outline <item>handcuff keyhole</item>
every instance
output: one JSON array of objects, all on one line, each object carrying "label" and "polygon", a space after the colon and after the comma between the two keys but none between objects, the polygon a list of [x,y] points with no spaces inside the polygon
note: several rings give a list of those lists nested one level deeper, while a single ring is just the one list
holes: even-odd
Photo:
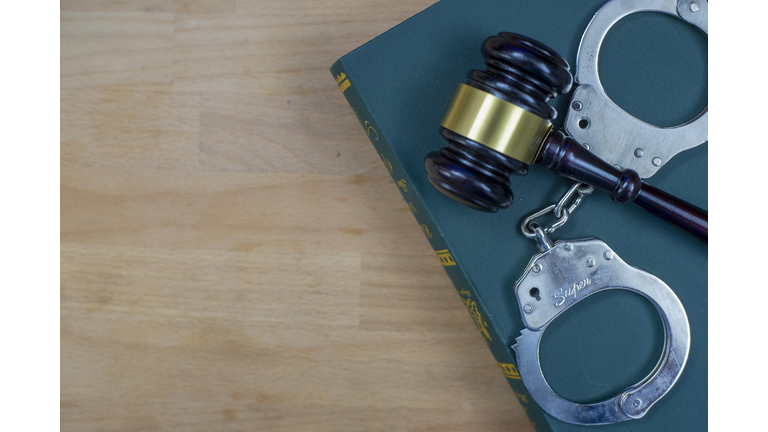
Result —
[{"label": "handcuff keyhole", "polygon": [[586,129],[589,127],[590,123],[588,119],[584,118],[582,118],[582,119],[578,121],[578,127],[582,129]]},{"label": "handcuff keyhole", "polygon": [[539,289],[535,287],[529,291],[529,292],[532,298],[533,297],[538,301],[542,300],[541,299],[539,293]]}]

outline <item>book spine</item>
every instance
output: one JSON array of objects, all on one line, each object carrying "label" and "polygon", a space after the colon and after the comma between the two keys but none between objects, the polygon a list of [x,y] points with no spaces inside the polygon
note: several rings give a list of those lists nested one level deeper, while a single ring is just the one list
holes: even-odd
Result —
[{"label": "book spine", "polygon": [[385,166],[400,190],[405,200],[452,282],[499,365],[532,424],[538,432],[551,432],[552,430],[543,411],[530,395],[522,382],[516,363],[510,350],[491,322],[473,286],[469,282],[463,270],[454,258],[433,219],[423,204],[418,192],[412,187],[411,179],[402,167],[397,157],[387,142],[383,132],[367,108],[364,102],[344,68],[341,59],[331,67],[331,72],[340,88]]}]

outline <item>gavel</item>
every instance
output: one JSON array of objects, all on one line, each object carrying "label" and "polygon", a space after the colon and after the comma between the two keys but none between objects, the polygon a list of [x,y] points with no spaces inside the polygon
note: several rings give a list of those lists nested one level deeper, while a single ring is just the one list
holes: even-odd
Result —
[{"label": "gavel", "polygon": [[706,243],[708,236],[708,216],[707,212],[643,182],[634,170],[616,167],[598,157],[561,130],[553,130],[552,123],[558,112],[546,102],[552,98],[570,91],[573,81],[569,65],[558,53],[537,41],[520,35],[504,32],[485,40],[481,49],[487,69],[468,71],[466,83],[458,84],[440,122],[440,132],[449,145],[426,156],[425,165],[430,183],[445,195],[476,210],[493,212],[510,207],[514,200],[509,179],[512,174],[526,175],[529,163],[544,166],[559,175],[606,190],[616,203],[632,203]]}]

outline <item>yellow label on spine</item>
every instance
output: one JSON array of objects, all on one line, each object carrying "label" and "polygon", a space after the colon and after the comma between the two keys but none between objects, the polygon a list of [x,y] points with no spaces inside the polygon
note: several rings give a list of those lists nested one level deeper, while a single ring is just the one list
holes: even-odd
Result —
[{"label": "yellow label on spine", "polygon": [[513,390],[514,393],[522,403],[526,403],[528,402],[527,395],[519,393]]},{"label": "yellow label on spine", "polygon": [[476,302],[471,300],[471,293],[466,290],[461,290],[460,295],[465,295],[468,297],[466,299],[462,297],[462,300],[467,308],[471,316],[474,320],[479,331],[490,341],[492,340],[488,331],[487,330],[488,323],[482,319],[483,317],[478,308]]},{"label": "yellow label on spine", "polygon": [[[518,371],[514,365],[512,364],[498,363],[506,377],[512,379],[521,379],[521,377]],[[524,396],[520,398],[523,400]]]},{"label": "yellow label on spine", "polygon": [[427,238],[432,238],[432,235],[428,228],[425,224],[421,224],[421,228]]},{"label": "yellow label on spine", "polygon": [[391,172],[389,173],[393,173],[393,169],[392,165],[389,160],[385,157],[383,153],[380,154],[380,155],[384,163],[386,168]]},{"label": "yellow label on spine", "polygon": [[446,250],[435,251],[439,259],[443,266],[451,266],[456,265],[456,263],[454,259],[448,250],[449,249],[444,249]]},{"label": "yellow label on spine", "polygon": [[336,76],[336,81],[340,88],[341,88],[342,92],[346,90],[347,88],[351,86],[351,82],[350,81],[347,77],[345,73],[341,73],[340,75]]}]

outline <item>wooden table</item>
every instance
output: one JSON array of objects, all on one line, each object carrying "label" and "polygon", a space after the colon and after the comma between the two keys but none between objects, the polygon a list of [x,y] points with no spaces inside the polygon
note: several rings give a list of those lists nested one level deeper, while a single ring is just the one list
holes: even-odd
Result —
[{"label": "wooden table", "polygon": [[520,405],[430,247],[328,70],[334,60],[428,6],[433,0],[359,1],[300,1],[64,0],[61,4],[61,418],[63,431],[532,431]]}]

